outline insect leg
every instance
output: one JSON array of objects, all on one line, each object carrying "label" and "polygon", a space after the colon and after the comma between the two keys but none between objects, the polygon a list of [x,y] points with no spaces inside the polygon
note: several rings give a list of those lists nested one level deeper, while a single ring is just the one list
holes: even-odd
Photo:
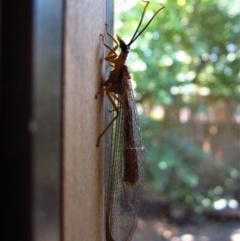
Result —
[{"label": "insect leg", "polygon": [[[114,61],[117,57],[116,51],[118,47],[118,45],[113,48],[112,48],[104,41],[104,37],[101,33],[100,36],[102,39],[103,44],[108,50],[109,48],[109,52],[108,54],[105,58],[105,60],[106,60],[114,64]],[[114,67],[113,65],[110,66]]]},{"label": "insect leg", "polygon": [[111,33],[110,34],[108,30],[108,26],[109,25],[105,24],[107,34],[113,41],[113,43],[114,41],[117,46],[115,47],[118,47],[118,43],[116,39],[115,39]]},{"label": "insect leg", "polygon": [[98,97],[98,95],[102,94],[106,91],[107,93],[108,91],[111,87],[113,85],[109,84],[107,86],[96,93],[95,98],[96,100]]},{"label": "insect leg", "polygon": [[116,111],[116,115],[106,127],[100,135],[99,135],[96,146],[99,146],[100,140],[101,138],[112,125],[115,120],[117,119],[118,115],[118,108],[115,103],[114,100],[117,99],[118,99],[113,92],[107,91],[106,90],[106,94],[109,100],[113,106],[113,110],[111,111]]},{"label": "insect leg", "polygon": [[[117,98],[115,94],[113,99],[119,101],[117,102],[121,102],[118,97]],[[109,111],[110,113],[116,110],[114,107],[113,109]],[[114,102],[114,104],[115,104],[115,103]]]}]

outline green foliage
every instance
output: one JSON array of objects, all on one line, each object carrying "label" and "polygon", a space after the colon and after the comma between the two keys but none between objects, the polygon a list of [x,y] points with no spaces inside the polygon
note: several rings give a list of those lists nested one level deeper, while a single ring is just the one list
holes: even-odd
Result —
[{"label": "green foliage", "polygon": [[[145,31],[131,47],[131,54],[128,62],[131,72],[132,78],[136,83],[136,91],[139,103],[143,109],[141,120],[144,141],[146,149],[146,188],[159,193],[163,196],[168,197],[170,201],[178,203],[199,212],[207,208],[222,195],[233,195],[237,188],[236,179],[239,183],[239,171],[230,188],[226,183],[233,170],[230,164],[222,169],[226,168],[226,172],[219,178],[219,186],[224,187],[220,195],[215,193],[216,183],[212,184],[208,182],[211,171],[200,167],[199,162],[205,162],[205,167],[208,162],[218,165],[219,161],[212,153],[205,153],[197,141],[189,138],[189,125],[171,123],[168,118],[157,121],[152,119],[149,111],[156,105],[162,105],[166,109],[174,105],[180,107],[187,106],[194,113],[206,113],[208,108],[206,103],[197,101],[196,96],[218,96],[240,100],[240,40],[240,10],[237,6],[238,1],[212,0],[180,0],[163,2],[166,8],[160,12]],[[139,1],[136,5],[126,11],[119,14],[115,24],[122,27],[115,31],[127,42],[130,40],[140,19],[144,4]],[[149,6],[143,21],[143,25],[159,7],[159,3],[152,1]]]},{"label": "green foliage", "polygon": [[[195,85],[197,95],[202,92],[201,87],[206,87],[214,95],[234,96],[239,99],[240,81],[239,69],[240,63],[239,41],[240,35],[240,17],[239,13],[234,14],[234,10],[237,6],[235,1],[230,1],[224,6],[225,1],[185,1],[169,1],[165,3],[166,8],[159,13],[146,30],[136,41],[132,49],[132,56],[129,60],[130,67],[137,61],[141,61],[147,66],[143,71],[133,71],[133,78],[137,83],[137,92],[143,93],[143,100],[149,96],[149,92],[154,96],[154,100],[158,100],[158,91],[169,93],[174,86],[183,88],[176,89],[181,94],[187,95],[187,87]],[[144,5],[143,3],[138,3],[131,9],[126,12],[122,12],[119,17],[122,22],[122,28],[117,30],[118,34],[124,39],[129,40],[133,34],[139,21]],[[153,13],[160,6],[155,2],[150,2],[148,10]],[[148,12],[144,21],[148,17]]]}]

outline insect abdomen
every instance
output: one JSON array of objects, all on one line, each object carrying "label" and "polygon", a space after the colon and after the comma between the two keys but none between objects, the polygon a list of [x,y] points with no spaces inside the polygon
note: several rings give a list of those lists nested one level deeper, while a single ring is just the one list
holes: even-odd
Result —
[{"label": "insect abdomen", "polygon": [[136,184],[139,178],[139,169],[138,164],[139,166],[138,159],[137,150],[135,142],[136,141],[134,135],[134,128],[133,117],[133,107],[131,102],[133,101],[132,91],[131,84],[130,80],[128,78],[130,78],[127,70],[126,68],[125,74],[128,76],[125,79],[125,91],[123,99],[124,105],[123,109],[124,113],[124,180],[128,185],[132,185]]}]

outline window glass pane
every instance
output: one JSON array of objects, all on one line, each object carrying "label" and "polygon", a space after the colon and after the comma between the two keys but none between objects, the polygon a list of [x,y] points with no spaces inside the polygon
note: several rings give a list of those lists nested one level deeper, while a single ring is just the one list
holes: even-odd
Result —
[{"label": "window glass pane", "polygon": [[[188,1],[183,0],[173,1],[155,0],[150,3],[143,20],[143,26],[160,6],[160,2],[167,7],[159,13],[139,38],[131,45],[130,56],[127,61],[131,74],[137,108],[138,107],[145,150],[145,183],[142,204],[139,214],[138,226],[132,240],[212,240],[240,240],[239,211],[240,194],[239,190],[240,174],[240,106],[239,102],[240,80],[240,48],[239,43],[240,21],[239,1],[210,1],[206,0]],[[129,42],[140,20],[144,5],[141,1],[135,1],[115,0],[115,33],[121,36],[124,41]]]},{"label": "window glass pane", "polygon": [[33,45],[33,94],[34,110],[33,108],[34,117],[29,125],[34,138],[33,153],[33,237],[34,241],[59,241],[61,233],[61,175],[61,164],[60,160],[61,148],[61,90],[62,81],[61,77],[62,71],[62,26],[63,22],[62,13],[62,1],[35,0],[34,3],[34,17],[33,32],[34,36]]}]

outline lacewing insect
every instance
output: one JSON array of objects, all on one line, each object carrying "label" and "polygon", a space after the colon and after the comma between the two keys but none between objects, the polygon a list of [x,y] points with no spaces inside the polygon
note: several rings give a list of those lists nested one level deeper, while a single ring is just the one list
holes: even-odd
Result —
[{"label": "lacewing insect", "polygon": [[[106,30],[107,36],[117,45],[112,48],[106,43],[103,35],[100,35],[104,46],[110,51],[105,58],[113,68],[108,78],[104,83],[104,88],[97,93],[95,97],[105,92],[113,108],[110,112],[113,114],[113,118],[98,138],[97,143],[98,147],[101,139],[111,126],[111,144],[108,179],[106,218],[106,241],[130,241],[137,224],[137,213],[139,206],[142,193],[143,177],[143,163],[144,149],[142,141],[138,116],[133,95],[130,74],[128,68],[125,64],[131,44],[137,39],[148,26],[156,15],[164,8],[163,4],[156,12],[140,32],[138,32],[148,5],[150,1],[142,1],[146,4],[143,10],[142,15],[137,28],[130,42],[127,44],[117,35],[117,40],[110,34],[106,24]],[[116,52],[119,46],[121,51],[118,56]]]}]

